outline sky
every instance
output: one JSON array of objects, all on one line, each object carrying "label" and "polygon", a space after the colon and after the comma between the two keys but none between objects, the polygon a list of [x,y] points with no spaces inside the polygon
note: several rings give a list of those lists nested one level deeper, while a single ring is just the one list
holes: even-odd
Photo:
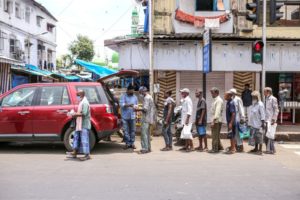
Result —
[{"label": "sky", "polygon": [[[104,46],[104,40],[123,35],[130,34],[131,24],[131,13],[135,5],[140,10],[140,14],[142,15],[142,8],[135,3],[135,0],[36,0],[48,9],[58,20],[56,29],[57,33],[57,56],[59,56],[68,53],[68,46],[75,39],[78,34],[86,35],[94,41],[95,50],[96,54],[95,57],[101,57],[101,59],[110,58],[113,52]],[[143,18],[140,15],[141,23]]]}]

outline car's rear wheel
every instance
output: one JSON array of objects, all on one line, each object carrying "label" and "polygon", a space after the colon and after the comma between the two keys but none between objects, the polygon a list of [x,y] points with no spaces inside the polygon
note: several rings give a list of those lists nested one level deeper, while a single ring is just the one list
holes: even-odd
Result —
[{"label": "car's rear wheel", "polygon": [[[72,147],[74,138],[75,130],[71,128],[67,129],[64,135],[64,139],[63,140],[65,147],[68,151],[72,151]],[[95,134],[93,130],[90,130],[89,135],[90,146],[90,150],[91,150],[95,147],[96,141],[96,139]]]}]

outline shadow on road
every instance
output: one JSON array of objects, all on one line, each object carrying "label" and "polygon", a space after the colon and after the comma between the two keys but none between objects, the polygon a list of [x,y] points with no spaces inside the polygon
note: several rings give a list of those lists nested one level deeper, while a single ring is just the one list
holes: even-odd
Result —
[{"label": "shadow on road", "polygon": [[[65,154],[66,150],[62,142],[54,142],[50,143],[42,142],[7,142],[5,143],[1,142],[0,145],[0,154]],[[123,150],[124,145],[123,144],[116,141],[108,142],[107,142],[102,141],[97,144],[91,153],[91,154],[95,155],[100,154],[104,154],[125,153],[131,153],[134,151],[130,150]]]}]

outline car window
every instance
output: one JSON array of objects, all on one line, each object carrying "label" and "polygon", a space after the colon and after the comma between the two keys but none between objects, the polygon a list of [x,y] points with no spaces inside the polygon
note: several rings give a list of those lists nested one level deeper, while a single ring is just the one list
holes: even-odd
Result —
[{"label": "car window", "polygon": [[41,96],[40,100],[39,105],[45,106],[58,105],[69,105],[70,103],[70,101],[68,93],[67,88],[63,86],[57,86],[53,87],[42,87],[41,90]]},{"label": "car window", "polygon": [[36,89],[35,87],[32,87],[28,88],[24,88],[17,90],[14,92],[3,98],[2,105],[4,107],[9,107],[26,106],[31,106],[33,101],[34,96]]},{"label": "car window", "polygon": [[102,103],[97,88],[94,86],[78,86],[76,87],[77,91],[79,90],[83,90],[85,93],[85,95],[90,104],[100,104]]}]

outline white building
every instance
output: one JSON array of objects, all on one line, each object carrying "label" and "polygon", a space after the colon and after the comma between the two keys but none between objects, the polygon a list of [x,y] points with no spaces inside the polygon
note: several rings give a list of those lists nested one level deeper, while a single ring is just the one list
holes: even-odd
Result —
[{"label": "white building", "polygon": [[[40,81],[37,77],[33,77],[25,68],[16,70],[16,66],[25,66],[25,64],[29,64],[41,68],[39,69],[56,70],[56,24],[57,20],[55,18],[45,7],[33,0],[0,0],[0,94],[8,90],[15,85],[14,83],[16,75],[20,75],[26,78],[26,82],[36,82]],[[19,74],[20,70],[23,74]]]},{"label": "white building", "polygon": [[0,56],[20,61],[40,67],[42,69],[48,69],[50,70],[55,69],[56,51],[56,24],[57,20],[55,18],[45,7],[33,0],[0,0]]}]

